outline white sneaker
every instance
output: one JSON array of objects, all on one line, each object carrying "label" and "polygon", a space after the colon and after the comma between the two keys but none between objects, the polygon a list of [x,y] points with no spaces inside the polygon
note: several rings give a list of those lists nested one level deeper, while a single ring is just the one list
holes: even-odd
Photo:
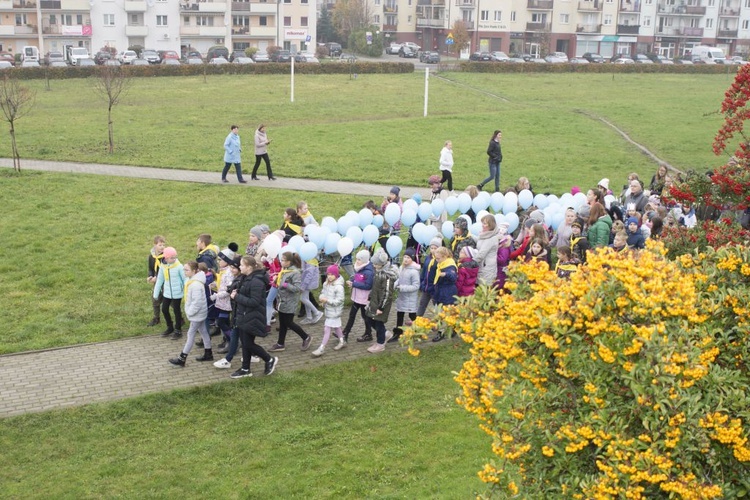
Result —
[{"label": "white sneaker", "polygon": [[222,359],[213,363],[213,364],[216,368],[223,369],[227,369],[231,368],[231,363],[224,358],[222,358]]},{"label": "white sneaker", "polygon": [[390,331],[386,330],[385,335],[385,340],[386,344],[393,336],[393,333]]},{"label": "white sneaker", "polygon": [[338,343],[334,348],[334,350],[338,351],[347,346],[347,342],[342,338],[343,339],[340,339]]},{"label": "white sneaker", "polygon": [[297,323],[300,325],[308,325],[313,323],[311,322],[313,322],[311,318],[304,318]]},{"label": "white sneaker", "polygon": [[385,349],[385,345],[383,344],[374,343],[372,346],[367,349],[368,352],[373,353],[379,353],[384,351]]},{"label": "white sneaker", "polygon": [[312,354],[314,357],[318,357],[323,355],[325,350],[324,346],[320,346],[319,348],[312,352]]},{"label": "white sneaker", "polygon": [[324,314],[324,313],[319,311],[318,314],[313,319],[311,324],[315,324],[317,323],[323,318]]}]

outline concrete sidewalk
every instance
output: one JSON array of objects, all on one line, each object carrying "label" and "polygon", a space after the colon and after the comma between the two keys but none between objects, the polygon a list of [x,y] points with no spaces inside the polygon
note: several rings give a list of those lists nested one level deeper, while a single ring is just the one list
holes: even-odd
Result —
[{"label": "concrete sidewalk", "polygon": [[[211,362],[196,362],[194,358],[202,354],[203,349],[193,348],[185,368],[173,367],[167,360],[181,353],[185,338],[175,341],[152,334],[160,329],[143,326],[144,336],[121,340],[0,356],[0,418],[132,397],[138,395],[211,384],[220,381],[230,380],[228,375],[240,367],[241,351],[236,356],[229,370],[216,369]],[[221,183],[220,172],[205,172],[126,166],[56,162],[37,160],[22,160],[22,169],[66,173],[128,177],[184,182]],[[310,353],[321,343],[323,322],[302,328],[315,337],[307,352],[300,351],[301,341],[292,331],[287,334],[287,350],[276,354],[279,358],[278,372],[305,369],[322,364],[344,362],[373,355],[365,350],[371,343],[356,343],[355,338],[363,333],[362,320],[358,319],[351,334],[348,347],[339,351],[332,350],[337,341],[333,337],[324,356],[314,359]],[[228,188],[258,187],[359,195],[374,197],[384,196],[389,191],[389,186],[320,180],[288,179],[250,181],[245,185],[237,185],[236,176]],[[277,340],[276,323],[272,333],[258,343],[267,348]],[[419,191],[425,199],[429,197],[429,189],[404,188],[404,197]],[[263,363],[250,366],[254,376],[263,376]],[[12,159],[0,159],[0,167],[12,168]],[[387,344],[387,351],[404,350],[397,344]],[[217,361],[224,355],[213,354]]]}]

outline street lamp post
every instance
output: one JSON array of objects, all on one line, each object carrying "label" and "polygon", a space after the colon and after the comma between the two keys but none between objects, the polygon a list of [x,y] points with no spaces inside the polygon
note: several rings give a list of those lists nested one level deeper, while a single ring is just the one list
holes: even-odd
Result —
[{"label": "street lamp post", "polygon": [[281,0],[277,0],[277,14],[276,19],[277,29],[276,46],[280,48],[280,22],[281,24],[280,17],[280,8]]}]

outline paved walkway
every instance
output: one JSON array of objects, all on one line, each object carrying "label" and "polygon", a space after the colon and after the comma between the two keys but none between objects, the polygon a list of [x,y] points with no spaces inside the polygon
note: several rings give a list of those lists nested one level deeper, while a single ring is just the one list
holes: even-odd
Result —
[{"label": "paved walkway", "polygon": [[[229,379],[229,374],[240,366],[241,352],[237,355],[230,370],[215,369],[211,362],[203,363],[193,360],[204,351],[193,348],[185,368],[173,367],[167,360],[179,354],[185,340],[175,341],[147,333],[158,331],[159,327],[143,327],[145,336],[121,340],[0,356],[0,418],[132,397],[137,395],[210,384]],[[22,169],[191,182],[220,183],[220,173],[109,165],[54,162],[37,160],[22,160]],[[340,351],[332,351],[337,340],[333,338],[326,353],[320,358],[313,358],[311,352],[321,343],[323,322],[304,328],[315,337],[308,352],[300,352],[301,341],[292,331],[287,335],[287,350],[276,355],[280,358],[278,371],[305,369],[322,364],[344,362],[363,357],[376,357],[365,350],[370,343],[357,343],[353,339],[364,331],[359,317],[347,348]],[[249,186],[373,196],[388,192],[385,186],[341,182],[280,178],[276,181],[254,181],[234,188]],[[267,348],[276,340],[275,327],[272,334],[259,342]],[[250,366],[254,376],[262,376],[262,363]],[[408,195],[418,190],[426,198],[429,194],[428,189],[406,188]],[[0,167],[12,167],[12,160],[0,158]],[[399,345],[388,344],[387,351],[404,350]]]}]

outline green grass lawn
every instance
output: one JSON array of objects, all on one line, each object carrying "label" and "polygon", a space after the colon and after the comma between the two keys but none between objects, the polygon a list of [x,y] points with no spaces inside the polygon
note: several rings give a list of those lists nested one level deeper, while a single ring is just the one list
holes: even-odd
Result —
[{"label": "green grass lawn", "polygon": [[489,442],[472,417],[454,403],[457,389],[450,370],[459,368],[467,348],[446,345],[428,349],[417,359],[401,352],[293,373],[276,373],[272,377],[228,382],[197,389],[146,396],[118,402],[5,419],[0,437],[0,497],[7,498],[374,498],[471,498],[485,489],[476,474],[491,453]]},{"label": "green grass lawn", "polygon": [[[649,178],[656,166],[609,128],[581,112],[586,112],[607,118],[678,169],[703,169],[722,162],[711,153],[711,141],[722,120],[716,112],[731,79],[725,75],[625,74],[493,74],[443,73],[430,79],[429,116],[423,119],[424,75],[420,73],[399,75],[362,75],[354,81],[347,75],[297,75],[294,104],[290,102],[289,78],[278,75],[211,76],[205,84],[202,77],[134,79],[131,90],[114,112],[116,153],[106,154],[106,103],[92,91],[93,81],[81,80],[52,81],[48,92],[41,81],[25,82],[37,90],[36,104],[31,113],[17,124],[21,155],[26,158],[143,165],[213,171],[222,168],[222,145],[231,123],[238,123],[244,143],[243,162],[246,168],[253,164],[252,138],[255,127],[264,122],[274,142],[269,152],[277,173],[286,177],[352,180],[388,184],[395,178],[403,185],[420,185],[436,170],[439,152],[445,139],[453,140],[457,187],[480,181],[486,174],[486,145],[494,128],[503,128],[504,159],[501,184],[510,185],[521,175],[529,176],[537,191],[565,192],[571,185],[590,186],[606,175],[617,187],[631,170]],[[10,156],[9,139],[0,142],[0,156]],[[488,91],[504,99],[488,97]]]}]

